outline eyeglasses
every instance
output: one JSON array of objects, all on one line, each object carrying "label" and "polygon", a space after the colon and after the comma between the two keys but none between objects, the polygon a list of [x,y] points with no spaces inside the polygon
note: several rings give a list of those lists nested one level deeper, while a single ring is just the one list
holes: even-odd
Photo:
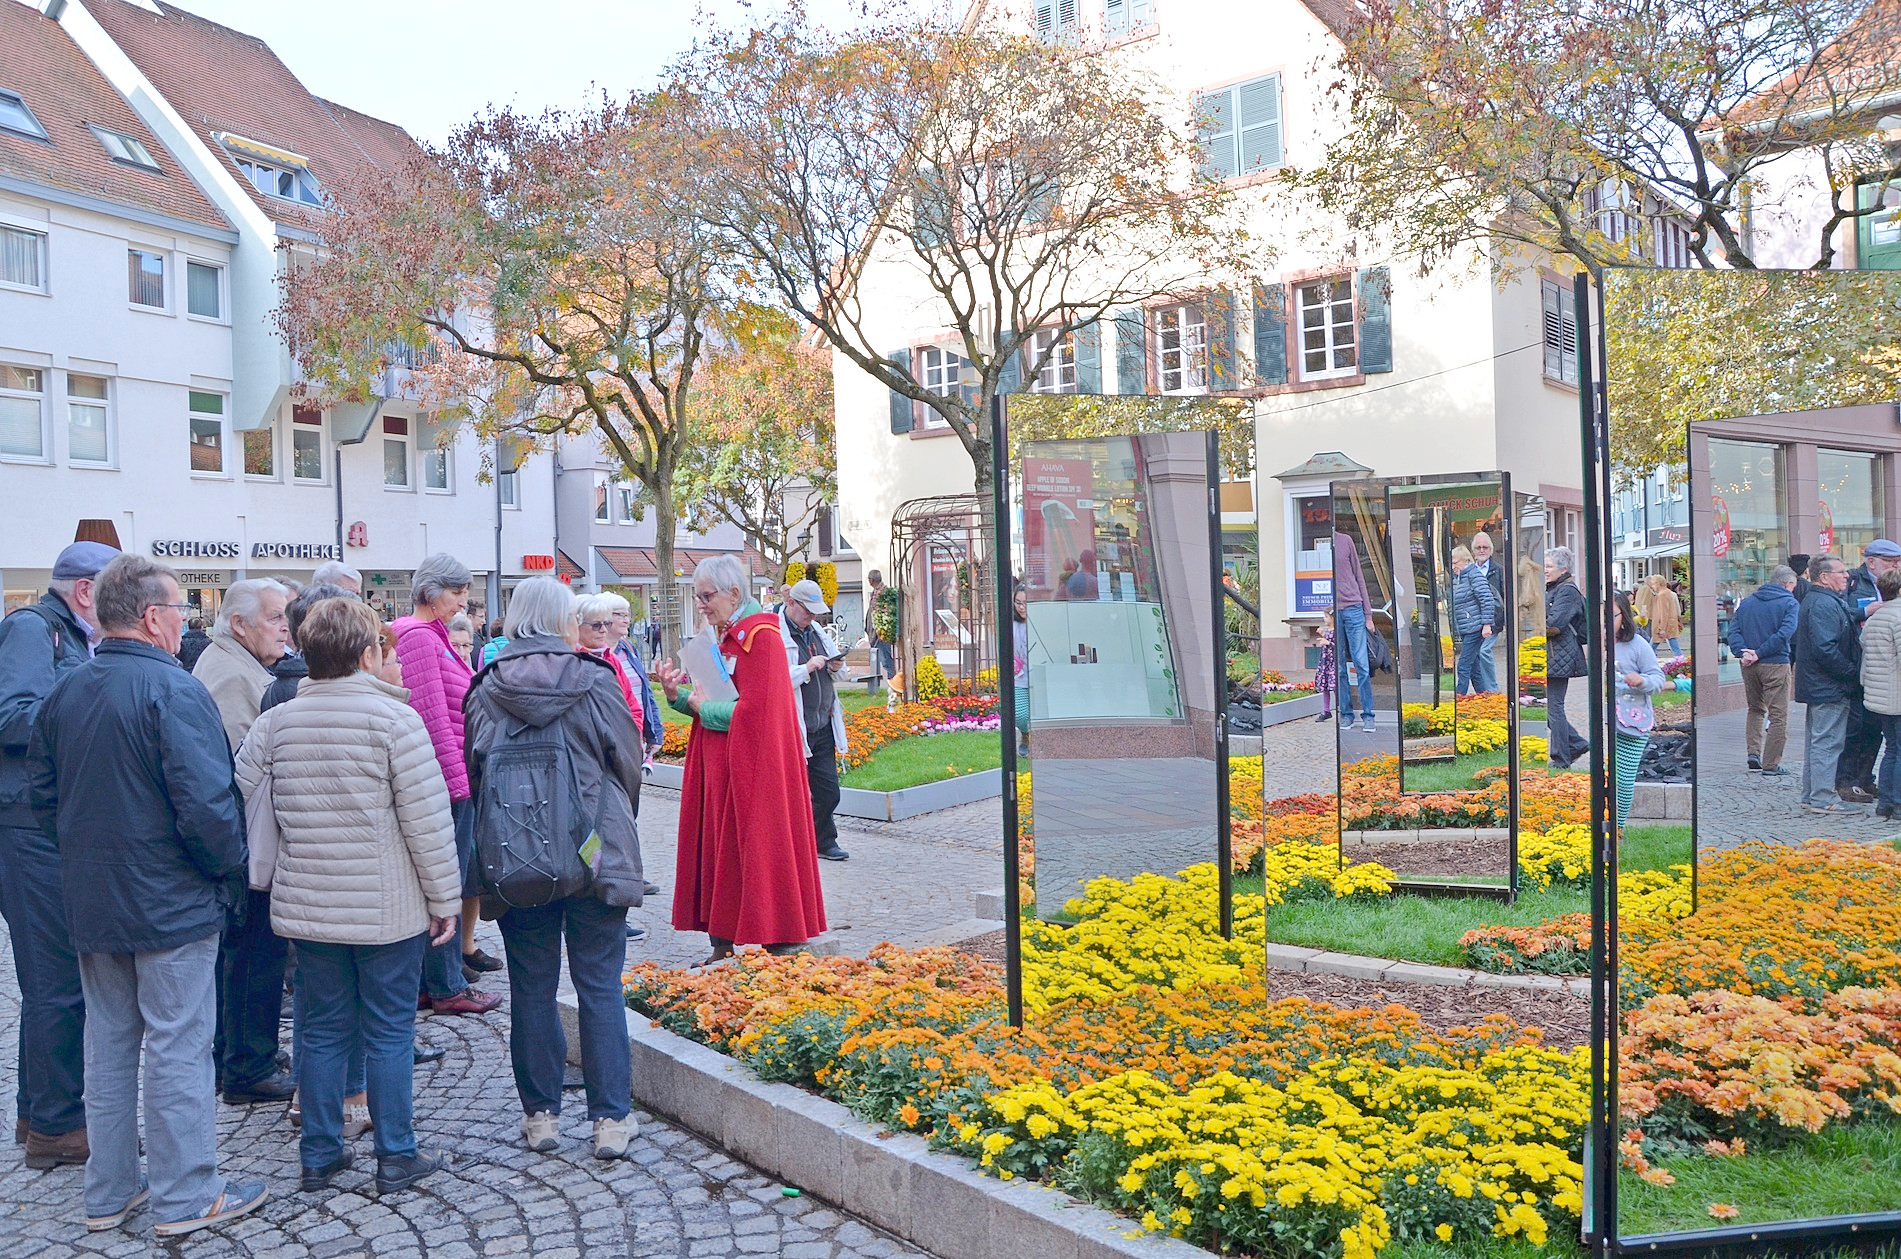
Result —
[{"label": "eyeglasses", "polygon": [[164,608],[176,610],[182,613],[189,613],[193,610],[194,605],[187,603],[156,603],[147,606],[151,607]]},{"label": "eyeglasses", "polygon": [[701,592],[695,591],[694,596],[695,601],[702,604],[709,603],[718,596],[718,592]]},{"label": "eyeglasses", "polygon": [[613,622],[609,621],[588,621],[581,623],[582,627],[597,631],[602,631],[611,628]]}]

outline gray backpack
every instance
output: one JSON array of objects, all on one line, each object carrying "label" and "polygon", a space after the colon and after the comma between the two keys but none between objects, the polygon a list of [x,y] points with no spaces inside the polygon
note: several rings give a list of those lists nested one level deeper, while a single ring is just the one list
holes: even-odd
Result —
[{"label": "gray backpack", "polygon": [[609,793],[604,781],[599,802],[591,818],[586,814],[577,775],[559,724],[535,728],[504,716],[499,727],[500,743],[484,756],[480,792],[475,801],[475,843],[484,887],[509,907],[532,909],[587,890],[594,877],[583,847],[600,832]]}]

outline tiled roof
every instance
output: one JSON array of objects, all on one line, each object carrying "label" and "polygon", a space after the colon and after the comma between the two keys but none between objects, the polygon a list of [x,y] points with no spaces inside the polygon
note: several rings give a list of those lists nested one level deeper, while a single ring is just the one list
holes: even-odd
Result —
[{"label": "tiled roof", "polygon": [[[0,87],[19,94],[47,133],[47,143],[0,129],[0,174],[228,231],[230,225],[129,106],[57,23],[24,4],[9,2],[0,7]],[[134,137],[159,164],[157,172],[112,159],[87,124]]]},{"label": "tiled roof", "polygon": [[[594,549],[620,577],[634,580],[653,581],[658,574],[654,550],[649,548],[603,546]],[[701,560],[729,552],[716,549],[694,548],[675,546],[673,554],[675,570],[688,574]],[[752,576],[760,576],[766,572],[763,557],[750,546],[743,553],[742,558]]]},{"label": "tiled roof", "polygon": [[420,152],[414,142],[400,127],[325,101],[311,94],[265,42],[156,0],[153,9],[124,0],[85,0],[88,9],[120,48],[199,135],[264,212],[280,223],[311,228],[324,211],[258,191],[245,179],[216,135],[223,132],[304,158],[320,187],[333,187],[347,173],[372,165],[388,170]]},{"label": "tiled roof", "polygon": [[557,576],[565,580],[572,580],[585,577],[585,570],[562,549],[557,554]]},{"label": "tiled roof", "polygon": [[1810,64],[1804,64],[1730,113],[1730,121],[1745,124],[1813,109],[1823,109],[1841,121],[1854,117],[1858,108],[1873,109],[1873,102],[1890,98],[1901,75],[1901,0],[1869,0],[1864,8]]}]

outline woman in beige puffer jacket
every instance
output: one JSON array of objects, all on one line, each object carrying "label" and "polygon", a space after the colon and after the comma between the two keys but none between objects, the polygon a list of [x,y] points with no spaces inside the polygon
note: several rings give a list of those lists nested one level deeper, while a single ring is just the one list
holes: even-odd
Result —
[{"label": "woman in beige puffer jacket", "polygon": [[1878,817],[1895,818],[1901,809],[1901,727],[1901,570],[1885,573],[1877,580],[1877,590],[1883,600],[1870,610],[1861,633],[1862,658],[1860,668],[1862,700],[1871,720],[1881,724],[1885,743],[1878,774]]},{"label": "woman in beige puffer jacket", "polygon": [[402,690],[375,676],[383,662],[379,622],[366,604],[330,598],[311,607],[298,636],[311,673],[294,698],[262,714],[238,751],[237,780],[247,796],[267,787],[280,838],[271,884],[272,930],[297,944],[298,972],[295,1005],[302,1061],[296,1064],[303,1116],[300,1150],[305,1192],[321,1190],[351,1159],[342,1137],[345,1072],[351,1049],[359,1040],[366,1054],[369,1109],[374,1126],[379,1193],[405,1188],[440,1165],[438,1159],[417,1150],[412,1124],[412,1042],[424,944],[454,934],[462,886],[447,787],[427,731]]}]

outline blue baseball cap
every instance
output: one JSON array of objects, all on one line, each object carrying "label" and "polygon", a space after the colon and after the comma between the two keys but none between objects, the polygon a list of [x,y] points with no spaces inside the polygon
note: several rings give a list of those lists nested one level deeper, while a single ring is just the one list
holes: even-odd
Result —
[{"label": "blue baseball cap", "polygon": [[51,574],[52,580],[58,581],[94,578],[113,560],[122,553],[117,549],[97,541],[79,541],[68,546],[56,557]]}]

